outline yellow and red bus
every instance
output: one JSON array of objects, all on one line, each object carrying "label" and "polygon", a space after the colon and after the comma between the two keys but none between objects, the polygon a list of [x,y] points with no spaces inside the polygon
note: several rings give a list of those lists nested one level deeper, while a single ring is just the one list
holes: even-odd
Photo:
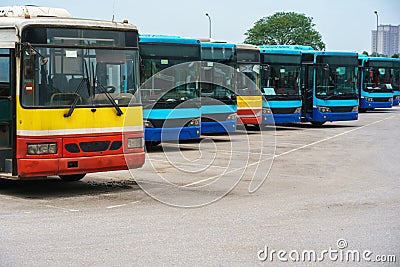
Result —
[{"label": "yellow and red bus", "polygon": [[245,44],[236,44],[236,51],[237,63],[236,65],[238,72],[245,75],[238,75],[236,93],[237,91],[237,107],[238,123],[243,124],[247,127],[249,125],[253,125],[259,128],[262,123],[262,96],[259,88],[260,82],[260,52],[258,47],[256,46]]},{"label": "yellow and red bus", "polygon": [[136,27],[127,23],[121,23],[73,18],[65,9],[26,6],[0,7],[0,178],[26,179],[59,175],[63,180],[72,181],[81,179],[88,173],[127,169],[141,167],[144,163],[143,121],[139,90],[139,65],[138,32]]}]

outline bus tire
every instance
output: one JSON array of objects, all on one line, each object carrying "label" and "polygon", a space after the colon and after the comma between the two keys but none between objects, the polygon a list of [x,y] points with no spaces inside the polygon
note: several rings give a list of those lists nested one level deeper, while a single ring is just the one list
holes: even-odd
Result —
[{"label": "bus tire", "polygon": [[367,111],[367,109],[365,108],[359,108],[358,112],[359,110],[359,113],[366,113]]},{"label": "bus tire", "polygon": [[58,176],[62,179],[61,180],[69,182],[78,181],[85,177],[86,174],[74,174],[72,175],[60,175]]},{"label": "bus tire", "polygon": [[145,143],[146,149],[150,150],[157,146],[161,144],[161,141],[146,141]]},{"label": "bus tire", "polygon": [[325,124],[325,121],[321,122],[313,121],[315,122],[311,122],[311,124],[315,127],[320,127]]}]

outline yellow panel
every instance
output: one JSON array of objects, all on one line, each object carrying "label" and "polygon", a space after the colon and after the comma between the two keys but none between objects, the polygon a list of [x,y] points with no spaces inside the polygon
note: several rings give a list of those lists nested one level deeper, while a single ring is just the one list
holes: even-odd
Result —
[{"label": "yellow panel", "polygon": [[[90,108],[76,108],[70,117],[66,118],[63,116],[68,112],[69,108],[61,109],[23,109],[17,102],[17,130],[30,131],[51,130],[76,129],[88,129],[92,128],[96,129],[107,128],[116,128],[126,126],[143,126],[142,110],[142,106],[128,107],[121,107],[121,109],[124,114],[120,116],[116,116],[116,111],[114,107],[96,108],[96,112],[92,112]],[[125,120],[128,111],[129,112],[128,116],[129,120]]]},{"label": "yellow panel", "polygon": [[262,96],[237,96],[237,104],[238,108],[262,108]]}]

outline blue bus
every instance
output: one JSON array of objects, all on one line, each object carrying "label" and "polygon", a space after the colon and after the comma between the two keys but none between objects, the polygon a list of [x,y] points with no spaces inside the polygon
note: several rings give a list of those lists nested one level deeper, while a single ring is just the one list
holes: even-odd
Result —
[{"label": "blue bus", "polygon": [[152,146],[157,145],[162,141],[171,141],[193,139],[200,138],[200,119],[201,115],[199,95],[199,83],[195,81],[199,75],[198,70],[187,67],[179,67],[179,64],[197,61],[200,61],[201,52],[200,43],[197,39],[183,38],[175,36],[153,35],[141,35],[139,48],[141,60],[142,70],[141,76],[142,80],[141,96],[143,105],[143,115],[145,130],[145,141],[147,146]]},{"label": "blue bus", "polygon": [[210,39],[204,39],[201,43],[201,59],[203,61],[203,81],[210,81],[201,83],[201,134],[208,134],[234,132],[236,128],[237,105],[236,98],[234,81],[235,73],[234,67],[236,58],[235,45],[230,43],[222,43],[214,42]]},{"label": "blue bus", "polygon": [[328,121],[345,121],[358,119],[358,91],[357,87],[358,73],[358,54],[354,52],[344,52],[316,51],[306,50],[302,52],[302,94],[303,100],[301,121],[310,122],[314,125],[319,126]]},{"label": "blue bus", "polygon": [[[365,111],[377,108],[391,108],[394,104],[398,104],[398,92],[399,84],[396,85],[395,70],[396,68],[398,77],[399,60],[394,58],[374,57],[368,57],[363,55],[359,55],[360,75],[359,85],[360,107],[359,105],[360,111]],[[396,96],[394,96],[394,90],[396,90]],[[397,100],[393,99],[397,97]]]},{"label": "blue bus", "polygon": [[392,84],[394,92],[393,101],[393,106],[398,106],[400,103],[400,59],[398,58],[397,57],[397,62],[393,70],[393,77]]},{"label": "blue bus", "polygon": [[[269,108],[273,115],[273,120],[276,124],[283,123],[295,123],[300,122],[302,103],[300,77],[301,79],[301,64],[302,54],[300,49],[295,46],[284,46],[273,45],[269,46],[260,46],[261,62],[261,90],[264,97],[263,102],[263,108]],[[263,116],[263,121],[272,121],[270,117],[271,115],[266,112]]]}]

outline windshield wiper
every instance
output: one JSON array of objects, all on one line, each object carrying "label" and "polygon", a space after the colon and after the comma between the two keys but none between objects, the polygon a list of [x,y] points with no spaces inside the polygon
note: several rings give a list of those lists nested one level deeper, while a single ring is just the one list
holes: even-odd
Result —
[{"label": "windshield wiper", "polygon": [[83,87],[84,82],[88,83],[88,79],[87,78],[83,78],[81,82],[79,84],[77,88],[74,92],[75,96],[75,98],[73,102],[70,107],[69,111],[65,114],[64,115],[65,118],[70,117],[72,114],[80,98],[80,96],[79,94],[81,90]]},{"label": "windshield wiper", "polygon": [[118,105],[115,101],[115,100],[107,90],[104,86],[97,81],[96,80],[99,89],[105,94],[107,98],[114,107],[115,108],[117,112],[117,116],[120,116],[124,114]]},{"label": "windshield wiper", "polygon": [[79,93],[81,89],[82,87],[83,89],[83,84],[86,83],[86,85],[89,95],[90,99],[92,97],[92,93],[90,81],[89,77],[89,73],[87,65],[85,60],[84,59],[84,64],[86,72],[86,75],[79,84],[77,88],[74,93],[76,94],[76,96],[69,110],[64,116],[66,118],[71,116],[79,100]]}]

